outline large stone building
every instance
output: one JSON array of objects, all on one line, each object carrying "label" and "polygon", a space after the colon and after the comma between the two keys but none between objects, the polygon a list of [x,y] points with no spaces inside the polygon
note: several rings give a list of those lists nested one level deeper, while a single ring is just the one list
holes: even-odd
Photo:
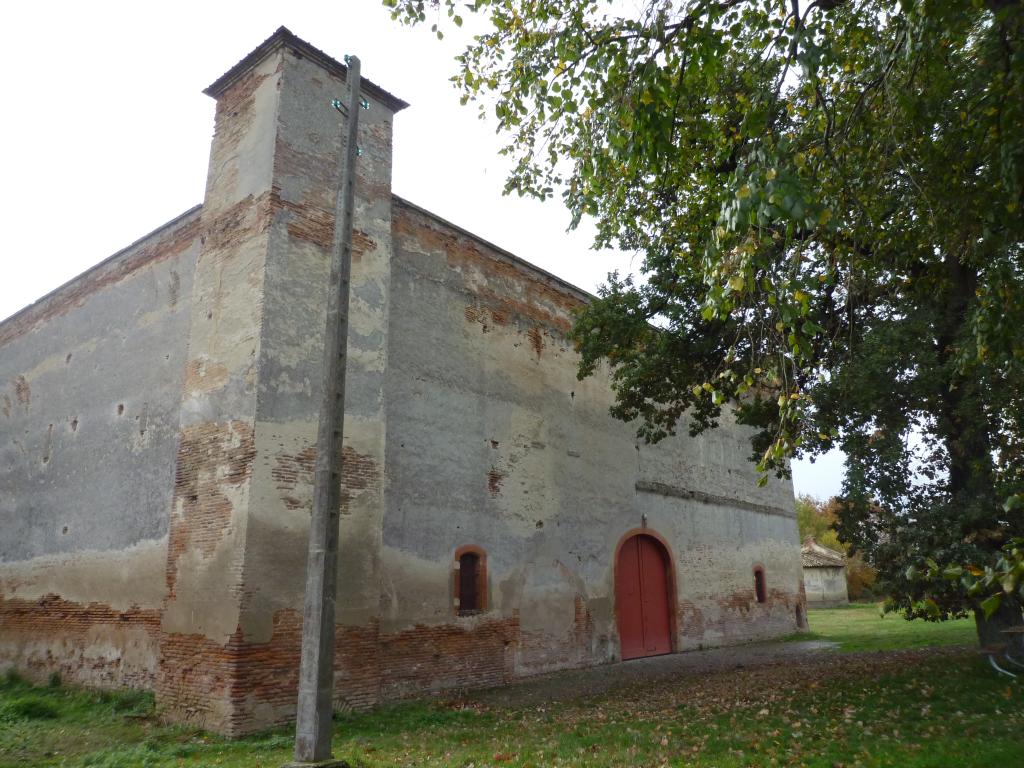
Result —
[{"label": "large stone building", "polygon": [[[294,712],[327,277],[341,130],[330,100],[344,95],[345,66],[281,29],[206,90],[218,102],[205,201],[0,324],[0,666],[92,686],[152,688],[166,717],[236,734],[290,719]],[[757,488],[745,430],[729,423],[699,438],[677,437],[652,447],[637,442],[632,428],[610,418],[607,374],[576,380],[577,357],[565,334],[586,293],[391,193],[392,120],[406,103],[365,81],[355,227],[337,635],[337,698],[354,706],[448,688],[498,684],[531,673],[786,634],[802,624],[801,572],[791,484],[779,481]]]}]

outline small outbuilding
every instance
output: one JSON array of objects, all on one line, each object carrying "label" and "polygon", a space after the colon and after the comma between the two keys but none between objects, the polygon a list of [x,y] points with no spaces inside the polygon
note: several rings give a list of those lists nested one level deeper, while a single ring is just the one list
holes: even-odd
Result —
[{"label": "small outbuilding", "polygon": [[827,607],[849,603],[847,587],[846,568],[846,559],[843,553],[823,546],[815,541],[811,536],[804,541],[801,551],[802,567],[807,605],[818,607]]}]

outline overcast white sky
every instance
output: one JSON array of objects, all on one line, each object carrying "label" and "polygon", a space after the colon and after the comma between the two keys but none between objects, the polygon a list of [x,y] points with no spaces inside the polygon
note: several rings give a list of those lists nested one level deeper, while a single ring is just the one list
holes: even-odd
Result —
[{"label": "overcast white sky", "polygon": [[[558,201],[543,203],[500,195],[508,162],[499,156],[494,123],[477,121],[475,108],[461,106],[450,82],[459,40],[453,36],[440,43],[425,29],[399,27],[377,0],[207,2],[36,2],[4,3],[0,15],[8,46],[3,116],[0,122],[0,204],[4,237],[0,252],[0,318],[6,317],[202,200],[213,121],[213,101],[200,92],[281,25],[339,59],[346,53],[359,55],[364,76],[412,104],[395,119],[394,192],[592,292],[610,270],[631,271],[633,255],[590,251],[591,229],[567,233],[568,214]],[[794,470],[796,490],[823,498],[838,492],[842,471],[841,456],[831,456],[813,466],[799,462]]]}]

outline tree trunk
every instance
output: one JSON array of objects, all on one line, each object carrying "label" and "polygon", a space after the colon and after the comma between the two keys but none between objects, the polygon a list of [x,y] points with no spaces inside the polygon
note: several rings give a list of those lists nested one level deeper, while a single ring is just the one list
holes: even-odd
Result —
[{"label": "tree trunk", "polygon": [[987,620],[979,607],[974,608],[977,634],[980,646],[985,647],[1006,644],[1012,642],[1019,643],[1024,642],[1019,635],[1014,639],[1009,635],[1003,634],[1003,630],[1024,624],[1024,617],[1020,603],[1008,595],[1004,595],[999,608]]},{"label": "tree trunk", "polygon": [[978,278],[976,270],[965,265],[952,253],[947,253],[944,260],[948,284],[942,300],[943,309],[936,336],[938,359],[947,378],[940,397],[937,426],[948,453],[948,486],[950,502],[964,512],[961,522],[961,533],[965,535],[990,525],[998,507],[993,494],[992,462],[990,432],[983,389],[975,376],[960,370],[956,359],[960,345],[968,342],[970,335],[971,309],[976,293]]}]

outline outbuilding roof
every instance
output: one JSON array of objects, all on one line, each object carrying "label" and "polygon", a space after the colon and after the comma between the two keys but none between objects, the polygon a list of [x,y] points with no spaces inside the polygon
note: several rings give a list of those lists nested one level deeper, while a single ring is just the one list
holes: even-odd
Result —
[{"label": "outbuilding roof", "polygon": [[845,554],[820,545],[812,538],[808,538],[804,543],[801,550],[802,567],[845,567],[846,563]]}]

